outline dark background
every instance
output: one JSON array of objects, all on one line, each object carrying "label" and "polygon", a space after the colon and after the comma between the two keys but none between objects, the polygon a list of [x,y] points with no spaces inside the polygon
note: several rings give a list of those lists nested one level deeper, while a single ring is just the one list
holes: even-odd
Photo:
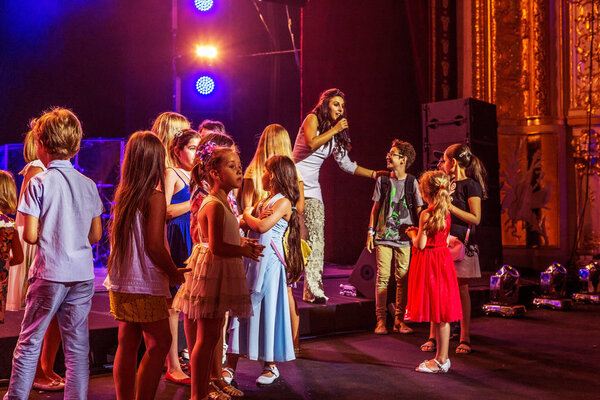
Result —
[{"label": "dark background", "polygon": [[[174,53],[171,32],[171,2],[162,0],[75,0],[55,1],[22,0],[0,2],[0,96],[1,144],[21,142],[29,120],[54,104],[71,108],[81,119],[86,137],[123,138],[137,130],[150,128],[153,120],[161,112],[173,109],[173,54],[182,55],[175,64],[181,79],[182,113],[190,119],[195,128],[205,118],[222,120],[239,145],[244,166],[251,160],[260,131],[269,123],[280,123],[288,129],[293,143],[303,117],[312,109],[322,90],[335,86],[345,92],[353,148],[349,156],[363,167],[385,169],[385,156],[394,137],[406,140],[416,146],[417,158],[410,172],[419,175],[421,162],[421,137],[420,104],[428,102],[428,32],[427,5],[423,2],[392,0],[312,0],[302,9],[290,6],[289,10],[297,46],[302,46],[302,78],[294,54],[250,56],[257,53],[292,49],[284,4],[262,2],[257,4],[272,34],[267,33],[251,0],[215,0],[216,8],[206,15],[193,10],[193,1],[179,1],[179,23]],[[331,159],[323,168],[321,181],[326,209],[326,260],[353,265],[364,246],[374,181],[344,174]],[[221,91],[211,98],[202,98],[193,92],[193,82],[204,69],[215,73]],[[215,40],[221,53],[213,65],[201,65],[190,56],[195,42]]]},{"label": "dark background", "polygon": [[[363,167],[374,169],[386,169],[385,157],[394,138],[409,141],[415,148],[418,157],[408,171],[417,176],[421,173],[422,142],[420,104],[427,102],[427,48],[427,10],[423,2],[384,0],[368,2],[357,0],[310,1],[303,12],[303,49],[302,103],[303,115],[311,111],[321,90],[336,86],[345,93],[352,147],[349,157]],[[354,264],[364,247],[372,202],[373,180],[348,175],[338,168],[334,160],[328,159],[320,175],[325,207],[325,258],[339,263]]]}]

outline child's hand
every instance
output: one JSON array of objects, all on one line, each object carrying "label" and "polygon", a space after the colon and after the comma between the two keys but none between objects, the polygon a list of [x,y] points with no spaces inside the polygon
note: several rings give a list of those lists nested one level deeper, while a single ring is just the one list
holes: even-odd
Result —
[{"label": "child's hand", "polygon": [[241,241],[240,245],[243,246],[249,245],[256,244],[258,243],[258,239],[245,237],[241,237]]},{"label": "child's hand", "polygon": [[373,236],[372,236],[368,234],[366,243],[366,247],[369,252],[370,254],[374,248],[374,241]]},{"label": "child's hand", "polygon": [[251,259],[255,261],[256,261],[260,260],[258,259],[263,256],[262,252],[265,247],[265,246],[257,244],[258,243],[250,241],[252,240],[251,238],[249,241],[245,242],[242,248],[244,253],[243,256]]},{"label": "child's hand", "polygon": [[169,284],[172,286],[178,286],[182,284],[185,280],[184,274],[191,271],[191,268],[178,268],[174,273],[169,276]]},{"label": "child's hand", "polygon": [[411,227],[406,228],[405,232],[408,237],[412,240],[417,236],[418,232],[418,228],[413,226],[409,226]]},{"label": "child's hand", "polygon": [[267,209],[263,209],[260,214],[258,218],[261,219],[263,219],[273,214],[273,209],[271,208]]}]

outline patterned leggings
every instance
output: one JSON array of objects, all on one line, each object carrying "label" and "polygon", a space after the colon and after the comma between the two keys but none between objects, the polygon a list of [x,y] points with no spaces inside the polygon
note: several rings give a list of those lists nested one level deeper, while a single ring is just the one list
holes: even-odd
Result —
[{"label": "patterned leggings", "polygon": [[305,207],[303,215],[305,224],[308,232],[308,243],[311,247],[312,251],[305,269],[303,301],[312,302],[318,297],[328,299],[325,295],[323,288],[322,276],[324,257],[324,205],[322,201],[314,198],[306,198],[305,203]]}]

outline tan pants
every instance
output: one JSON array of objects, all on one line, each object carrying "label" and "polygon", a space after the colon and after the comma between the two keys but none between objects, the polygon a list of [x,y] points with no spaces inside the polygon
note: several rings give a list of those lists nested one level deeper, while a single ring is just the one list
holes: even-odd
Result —
[{"label": "tan pants", "polygon": [[395,317],[403,321],[405,312],[407,300],[408,277],[407,275],[409,267],[411,247],[394,247],[383,245],[378,245],[375,247],[376,253],[377,268],[376,287],[376,314],[378,320],[386,318],[387,293],[392,263],[395,265],[396,293],[396,304]]}]

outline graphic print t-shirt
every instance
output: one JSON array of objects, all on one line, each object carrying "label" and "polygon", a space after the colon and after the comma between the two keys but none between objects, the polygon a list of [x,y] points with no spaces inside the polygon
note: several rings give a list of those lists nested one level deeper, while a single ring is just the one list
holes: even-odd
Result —
[{"label": "graphic print t-shirt", "polygon": [[[394,247],[406,247],[410,246],[410,240],[405,231],[407,227],[413,225],[417,226],[419,221],[413,221],[407,205],[405,186],[406,179],[400,179],[389,178],[390,189],[388,198],[382,199],[382,181],[383,177],[379,177],[376,182],[372,200],[380,203],[380,210],[375,230],[376,232],[374,240],[375,245],[386,245]],[[418,187],[418,183],[415,180],[414,189],[415,190],[413,203],[415,208],[423,206],[423,201]],[[387,215],[383,215],[385,208],[385,201],[389,206]]]}]

